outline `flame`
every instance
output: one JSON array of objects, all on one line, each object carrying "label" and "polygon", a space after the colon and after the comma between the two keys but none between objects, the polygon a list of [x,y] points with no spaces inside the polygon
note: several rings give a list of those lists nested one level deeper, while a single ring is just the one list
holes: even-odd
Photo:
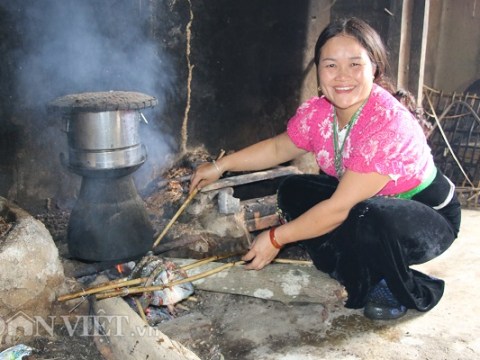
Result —
[{"label": "flame", "polygon": [[122,264],[117,264],[115,267],[119,274],[123,274],[123,268]]}]

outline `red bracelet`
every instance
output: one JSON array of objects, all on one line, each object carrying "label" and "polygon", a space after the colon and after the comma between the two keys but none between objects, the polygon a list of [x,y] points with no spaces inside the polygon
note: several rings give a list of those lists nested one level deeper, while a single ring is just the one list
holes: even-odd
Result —
[{"label": "red bracelet", "polygon": [[276,227],[272,227],[269,232],[270,240],[272,245],[277,249],[281,249],[283,246],[278,243],[275,237],[275,231]]}]

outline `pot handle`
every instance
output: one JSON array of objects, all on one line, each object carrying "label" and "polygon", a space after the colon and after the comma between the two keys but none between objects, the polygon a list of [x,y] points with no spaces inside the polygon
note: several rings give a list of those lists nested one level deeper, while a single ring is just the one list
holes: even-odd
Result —
[{"label": "pot handle", "polygon": [[146,118],[142,112],[139,112],[140,114],[141,119],[147,124],[148,124],[148,122]]}]

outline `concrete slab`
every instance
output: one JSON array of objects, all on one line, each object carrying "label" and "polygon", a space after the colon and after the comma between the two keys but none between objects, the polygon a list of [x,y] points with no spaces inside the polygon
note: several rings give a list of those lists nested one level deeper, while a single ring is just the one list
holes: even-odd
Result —
[{"label": "concrete slab", "polygon": [[[446,289],[442,301],[430,312],[423,314],[410,310],[406,317],[394,322],[374,322],[353,313],[344,315],[352,320],[344,319],[344,338],[331,341],[327,338],[325,342],[319,342],[318,346],[294,348],[274,354],[270,353],[259,354],[258,359],[272,360],[303,359],[342,359],[346,360],[361,359],[443,359],[447,360],[460,359],[480,359],[480,299],[480,269],[478,265],[480,260],[480,238],[479,233],[480,211],[464,210],[460,235],[448,251],[437,258],[417,268],[431,275],[439,277],[446,281]],[[293,331],[301,331],[302,324],[298,322]]]}]

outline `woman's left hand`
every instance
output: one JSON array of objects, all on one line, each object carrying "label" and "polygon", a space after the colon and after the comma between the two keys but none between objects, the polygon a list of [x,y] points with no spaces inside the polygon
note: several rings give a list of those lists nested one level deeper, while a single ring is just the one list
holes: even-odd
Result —
[{"label": "woman's left hand", "polygon": [[264,231],[257,236],[253,242],[248,253],[243,256],[242,259],[243,261],[252,261],[246,265],[245,268],[248,269],[260,270],[273,261],[280,251],[272,245],[270,241],[269,231]]}]

